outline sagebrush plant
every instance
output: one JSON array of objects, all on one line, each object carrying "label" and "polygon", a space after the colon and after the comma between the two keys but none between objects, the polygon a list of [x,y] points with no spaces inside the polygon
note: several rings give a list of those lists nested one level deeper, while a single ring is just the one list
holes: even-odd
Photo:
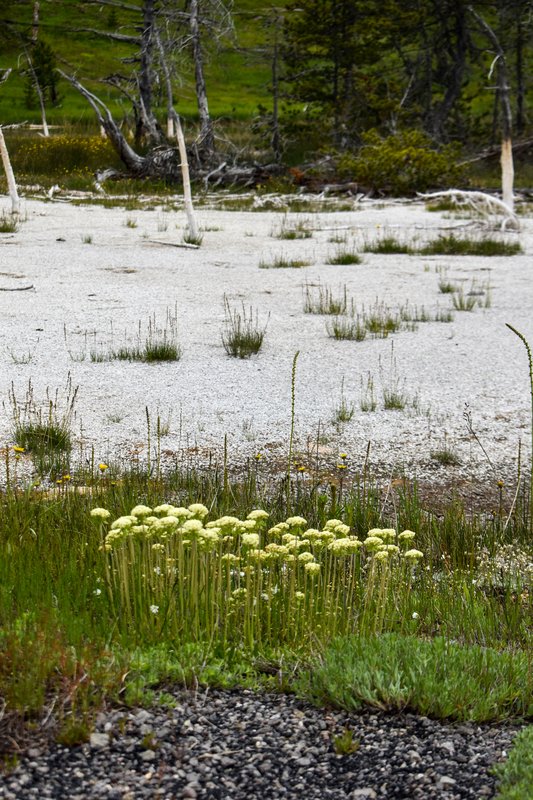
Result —
[{"label": "sagebrush plant", "polygon": [[258,313],[251,308],[247,311],[243,303],[240,309],[232,308],[226,295],[224,299],[225,319],[225,326],[222,335],[222,342],[225,350],[228,355],[242,359],[247,358],[258,353],[262,346],[269,318],[262,328],[259,324]]}]

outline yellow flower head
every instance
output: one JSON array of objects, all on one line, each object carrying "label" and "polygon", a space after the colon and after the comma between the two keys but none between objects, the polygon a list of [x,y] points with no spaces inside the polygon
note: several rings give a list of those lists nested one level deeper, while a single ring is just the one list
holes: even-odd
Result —
[{"label": "yellow flower head", "polygon": [[101,472],[105,472],[108,468],[108,465],[102,462],[100,463],[99,463],[98,467]]},{"label": "yellow flower head", "polygon": [[14,446],[13,449],[15,453],[20,454],[24,453],[25,451],[26,450],[22,447],[18,446]]}]

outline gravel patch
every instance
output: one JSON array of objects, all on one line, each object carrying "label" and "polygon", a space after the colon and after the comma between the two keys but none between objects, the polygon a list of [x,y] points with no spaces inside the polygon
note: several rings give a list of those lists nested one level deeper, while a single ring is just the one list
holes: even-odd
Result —
[{"label": "gravel patch", "polygon": [[[492,765],[505,757],[517,728],[494,725],[448,724],[409,714],[389,715],[377,711],[352,715],[317,709],[290,696],[239,692],[211,691],[204,694],[175,693],[176,706],[171,709],[118,709],[101,714],[89,743],[69,749],[56,745],[46,752],[33,749],[12,774],[0,781],[0,798],[15,800],[26,798],[134,800],[144,798],[226,800],[285,800],[333,798],[337,800],[423,800],[427,798],[446,800],[493,798],[496,781],[489,771]],[[336,754],[333,742],[348,729],[353,733],[354,753]]]}]

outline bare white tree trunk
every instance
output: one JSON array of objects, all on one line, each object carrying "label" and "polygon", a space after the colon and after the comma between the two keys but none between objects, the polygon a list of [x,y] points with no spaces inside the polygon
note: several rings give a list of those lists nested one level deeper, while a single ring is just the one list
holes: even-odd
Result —
[{"label": "bare white tree trunk", "polygon": [[20,202],[16,183],[2,129],[0,126],[0,153],[7,180],[8,188],[12,206],[12,214],[18,214],[20,209]]},{"label": "bare white tree trunk", "polygon": [[514,208],[514,195],[513,191],[514,181],[514,168],[512,142],[510,138],[502,140],[500,164],[501,162],[502,186],[502,200],[513,212]]},{"label": "bare white tree trunk", "polygon": [[501,106],[501,118],[502,140],[501,151],[502,197],[505,204],[514,212],[514,196],[513,192],[514,180],[514,171],[512,141],[512,114],[510,100],[510,92],[505,54],[498,38],[491,27],[470,5],[468,9],[477,21],[492,44],[497,54],[493,62],[489,75],[490,78],[495,65],[497,69],[497,83]]},{"label": "bare white tree trunk", "polygon": [[174,110],[172,114],[176,131],[176,135],[180,156],[184,198],[184,204],[188,222],[188,238],[195,243],[199,243],[200,237],[193,206],[189,172],[189,167],[185,141],[179,116]]}]

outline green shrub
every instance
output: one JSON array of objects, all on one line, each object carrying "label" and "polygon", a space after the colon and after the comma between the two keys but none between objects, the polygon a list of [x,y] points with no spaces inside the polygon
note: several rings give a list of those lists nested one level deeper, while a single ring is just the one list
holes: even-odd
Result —
[{"label": "green shrub", "polygon": [[408,130],[382,139],[376,131],[369,131],[363,138],[363,144],[357,154],[347,154],[340,157],[337,166],[340,177],[357,181],[361,184],[376,189],[384,189],[394,195],[411,194],[456,183],[460,177],[460,169],[457,163],[458,149],[456,145],[448,145],[437,151],[429,137],[420,131]]}]

